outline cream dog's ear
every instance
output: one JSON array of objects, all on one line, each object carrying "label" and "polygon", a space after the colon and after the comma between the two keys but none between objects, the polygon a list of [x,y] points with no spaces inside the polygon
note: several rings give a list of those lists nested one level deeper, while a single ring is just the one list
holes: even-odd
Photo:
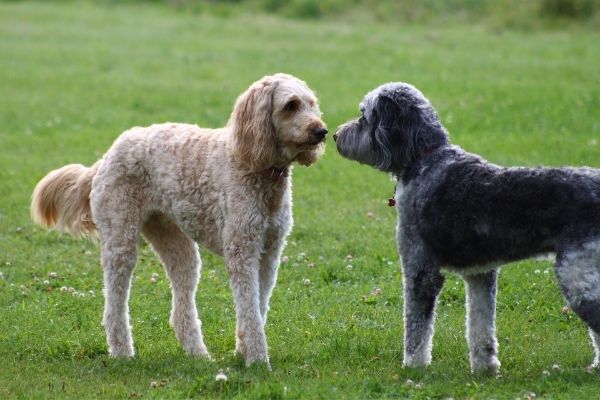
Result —
[{"label": "cream dog's ear", "polygon": [[252,170],[258,171],[272,166],[277,154],[277,137],[272,121],[273,93],[277,86],[272,77],[268,76],[250,86],[237,100],[230,118],[230,124],[233,130],[233,136],[236,156],[241,162]]}]

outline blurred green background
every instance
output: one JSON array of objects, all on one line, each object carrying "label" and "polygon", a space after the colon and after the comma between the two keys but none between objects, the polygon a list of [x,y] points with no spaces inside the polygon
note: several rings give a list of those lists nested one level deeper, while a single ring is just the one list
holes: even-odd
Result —
[{"label": "blurred green background", "polygon": [[[416,398],[546,398],[597,398],[599,378],[585,369],[593,357],[585,326],[565,307],[549,260],[528,260],[508,266],[500,275],[498,303],[498,333],[503,374],[495,378],[470,375],[464,333],[464,290],[460,278],[449,273],[440,300],[431,368],[424,370],[402,369],[402,288],[395,238],[396,211],[386,206],[395,184],[387,175],[341,158],[330,138],[325,156],[314,167],[294,169],[294,229],[289,239],[267,325],[273,371],[246,368],[233,356],[235,320],[227,276],[222,260],[202,250],[203,275],[197,296],[206,342],[215,360],[209,363],[184,356],[168,323],[171,293],[161,266],[149,247],[142,241],[130,305],[137,357],[128,361],[108,358],[102,325],[102,274],[96,245],[41,230],[29,221],[29,199],[35,183],[50,170],[69,163],[93,164],[121,132],[132,126],[175,120],[214,128],[226,123],[236,97],[261,76],[281,71],[298,75],[316,92],[330,130],[358,113],[358,104],[365,93],[386,81],[407,81],[418,87],[434,104],[454,143],[501,165],[587,165],[600,168],[600,40],[598,0],[319,1],[100,1],[0,1],[0,362],[0,397],[5,398]],[[230,377],[226,383],[214,381],[221,368]]]}]

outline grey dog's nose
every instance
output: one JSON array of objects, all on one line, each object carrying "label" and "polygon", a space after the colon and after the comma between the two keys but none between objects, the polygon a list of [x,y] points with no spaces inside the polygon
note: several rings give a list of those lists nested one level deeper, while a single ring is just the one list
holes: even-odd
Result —
[{"label": "grey dog's nose", "polygon": [[337,133],[333,135],[334,142],[337,141]]},{"label": "grey dog's nose", "polygon": [[325,137],[328,132],[329,131],[325,128],[321,127],[322,128],[317,128],[313,130],[313,134],[317,139],[321,140]]}]

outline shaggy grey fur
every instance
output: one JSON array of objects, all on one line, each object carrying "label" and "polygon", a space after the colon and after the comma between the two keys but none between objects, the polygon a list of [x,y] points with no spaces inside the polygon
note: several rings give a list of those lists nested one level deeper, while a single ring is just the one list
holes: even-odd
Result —
[{"label": "shaggy grey fur", "polygon": [[398,215],[397,238],[403,266],[405,335],[404,342],[404,365],[421,366],[430,364],[436,300],[444,281],[440,268],[446,268],[458,273],[464,278],[467,290],[467,337],[472,371],[496,372],[499,367],[495,322],[495,307],[497,268],[503,263],[551,252],[557,253],[556,273],[561,289],[570,306],[589,327],[595,353],[593,367],[599,366],[600,352],[600,170],[588,168],[506,168],[492,164],[449,143],[448,135],[431,104],[417,88],[405,83],[387,83],[367,94],[360,106],[362,116],[341,126],[334,137],[338,150],[344,157],[364,163],[394,175],[398,179],[395,196]]}]

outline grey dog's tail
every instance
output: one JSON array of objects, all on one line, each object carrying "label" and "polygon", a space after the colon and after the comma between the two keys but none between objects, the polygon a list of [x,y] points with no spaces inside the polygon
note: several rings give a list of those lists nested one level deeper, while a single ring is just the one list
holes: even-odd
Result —
[{"label": "grey dog's tail", "polygon": [[77,238],[88,237],[92,238],[96,236],[96,228],[93,222],[90,204],[90,197],[92,181],[102,161],[98,161],[91,168],[78,164],[71,164],[50,172],[37,184],[33,192],[30,209],[33,221],[47,229],[53,229],[70,234]]}]

